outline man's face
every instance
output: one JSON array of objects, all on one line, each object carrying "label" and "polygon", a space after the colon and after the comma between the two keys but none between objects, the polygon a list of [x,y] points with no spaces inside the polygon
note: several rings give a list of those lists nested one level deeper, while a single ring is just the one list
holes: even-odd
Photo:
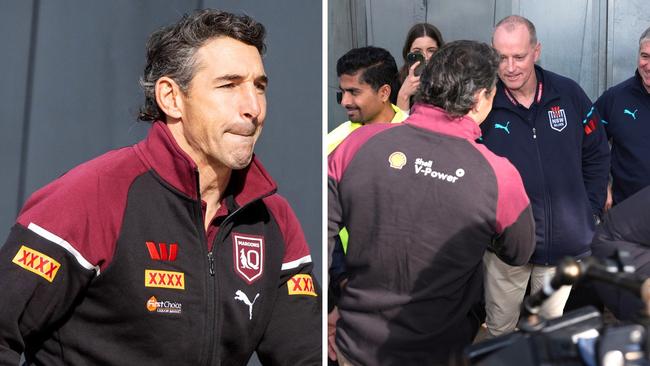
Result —
[{"label": "man's face", "polygon": [[196,53],[196,71],[186,94],[181,94],[183,134],[195,153],[195,158],[202,159],[204,163],[223,165],[231,169],[242,169],[250,163],[255,143],[261,132],[266,112],[266,98],[265,93],[267,82],[260,54],[255,47],[228,37],[220,37],[207,41]]},{"label": "man's face", "polygon": [[342,94],[341,104],[346,110],[349,119],[354,122],[371,123],[377,121],[373,120],[378,117],[385,105],[385,101],[379,92],[374,90],[372,86],[360,80],[361,70],[352,75],[342,74],[339,78],[339,87]]},{"label": "man's face", "polygon": [[500,79],[510,91],[518,91],[525,87],[529,88],[535,84],[535,76],[534,66],[540,55],[540,44],[531,45],[530,40],[530,35],[526,27],[520,24],[505,24],[496,29],[493,36],[493,46],[497,51],[501,58],[498,70],[498,74]]},{"label": "man's face", "polygon": [[646,90],[650,93],[650,40],[645,40],[647,41],[642,42],[639,49],[638,68],[639,73],[641,76],[643,84]]}]

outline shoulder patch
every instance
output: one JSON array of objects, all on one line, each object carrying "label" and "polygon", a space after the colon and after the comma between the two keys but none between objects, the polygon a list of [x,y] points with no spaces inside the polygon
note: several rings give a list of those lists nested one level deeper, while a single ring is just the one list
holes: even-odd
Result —
[{"label": "shoulder patch", "polygon": [[314,288],[312,276],[308,274],[296,274],[287,281],[288,293],[290,295],[302,295],[317,296]]},{"label": "shoulder patch", "polygon": [[23,245],[19,249],[12,261],[12,262],[20,267],[29,271],[45,279],[51,283],[54,279],[61,266],[59,262],[48,256],[40,252]]}]

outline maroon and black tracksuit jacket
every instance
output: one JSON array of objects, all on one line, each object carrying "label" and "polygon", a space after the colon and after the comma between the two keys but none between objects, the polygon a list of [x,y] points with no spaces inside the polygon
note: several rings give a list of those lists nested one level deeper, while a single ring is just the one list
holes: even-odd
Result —
[{"label": "maroon and black tracksuit jacket", "polygon": [[22,210],[0,254],[0,364],[18,364],[22,352],[30,364],[45,365],[243,365],[255,350],[263,363],[277,365],[319,364],[321,357],[321,321],[320,290],[313,276],[310,253],[300,226],[288,203],[276,193],[276,185],[256,159],[244,170],[234,171],[220,209],[208,228],[204,228],[205,204],[198,193],[199,177],[195,164],[178,146],[164,123],[155,122],[146,140],[133,146],[113,151],[80,166],[33,194]]},{"label": "maroon and black tracksuit jacket", "polygon": [[473,141],[481,135],[478,125],[469,118],[450,119],[444,110],[417,103],[410,116],[403,124],[373,124],[358,129],[330,154],[328,165],[329,197],[328,230],[330,256],[335,237],[343,225],[348,228],[349,240],[345,262],[349,280],[343,289],[338,304],[341,317],[337,327],[336,342],[340,350],[353,362],[360,365],[403,364],[425,365],[443,361],[452,353],[471,343],[472,337],[468,317],[469,308],[481,299],[483,275],[482,258],[486,249],[490,248],[509,264],[520,265],[527,263],[534,249],[534,222],[528,199],[518,173],[506,159],[498,157]]}]

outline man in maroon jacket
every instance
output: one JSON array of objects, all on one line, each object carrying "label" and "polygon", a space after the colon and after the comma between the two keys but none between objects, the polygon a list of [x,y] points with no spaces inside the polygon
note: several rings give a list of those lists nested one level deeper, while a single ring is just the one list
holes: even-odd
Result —
[{"label": "man in maroon jacket", "polygon": [[336,235],[343,225],[349,229],[349,242],[345,262],[348,279],[338,302],[339,319],[336,325],[335,343],[330,343],[331,353],[344,365],[412,364],[423,365],[446,363],[450,356],[470,344],[480,324],[470,309],[482,298],[483,255],[488,246],[503,260],[513,265],[526,264],[533,250],[534,226],[530,205],[518,173],[507,160],[496,156],[475,141],[480,135],[479,125],[490,112],[495,90],[498,56],[491,47],[477,42],[459,41],[444,46],[431,58],[422,76],[420,94],[409,118],[402,124],[379,124],[362,127],[355,131],[328,157],[328,246],[331,253]]},{"label": "man in maroon jacket", "polygon": [[264,27],[249,17],[202,9],[154,33],[148,42],[147,63],[142,80],[146,101],[139,118],[154,121],[147,138],[134,146],[115,150],[79,166],[33,194],[23,208],[0,255],[0,365],[18,364],[22,352],[29,364],[44,365],[198,365],[244,365],[255,351],[263,364],[317,365],[321,360],[320,291],[312,275],[312,260],[301,228],[289,204],[276,193],[277,186],[252,153],[266,114],[265,91],[268,83],[261,57],[264,47]]}]

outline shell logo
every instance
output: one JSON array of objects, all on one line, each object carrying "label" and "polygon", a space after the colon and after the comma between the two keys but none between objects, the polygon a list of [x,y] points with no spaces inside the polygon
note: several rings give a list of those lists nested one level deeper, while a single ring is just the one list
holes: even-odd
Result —
[{"label": "shell logo", "polygon": [[402,169],[403,166],[406,165],[407,159],[406,155],[404,153],[397,151],[399,152],[394,152],[389,156],[388,160],[391,168],[398,169]]},{"label": "shell logo", "polygon": [[146,305],[147,309],[151,312],[156,311],[156,310],[158,307],[157,303],[157,299],[153,296],[147,301]]}]

